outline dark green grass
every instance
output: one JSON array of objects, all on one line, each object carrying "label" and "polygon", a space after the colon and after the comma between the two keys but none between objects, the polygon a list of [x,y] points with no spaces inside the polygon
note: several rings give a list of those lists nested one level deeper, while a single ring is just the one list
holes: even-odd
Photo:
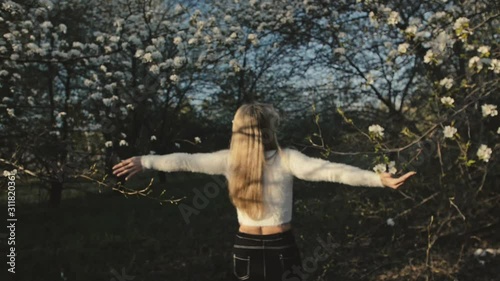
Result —
[{"label": "dark green grass", "polygon": [[[209,200],[208,205],[197,214],[189,217],[189,224],[185,221],[179,209],[179,205],[169,204],[160,205],[157,201],[141,197],[128,197],[109,191],[97,192],[97,187],[91,183],[85,183],[86,193],[68,192],[59,208],[51,209],[33,200],[44,196],[34,196],[27,200],[29,194],[38,194],[38,190],[19,185],[18,190],[17,260],[15,280],[57,281],[96,280],[116,281],[193,280],[227,280],[231,270],[231,247],[238,227],[235,208],[229,203],[226,186],[222,188],[217,196]],[[409,264],[416,265],[423,281],[425,270],[419,269],[425,263],[427,236],[416,212],[396,220],[396,225],[392,227],[385,223],[387,218],[416,205],[393,190],[342,186],[325,183],[307,183],[296,180],[294,188],[294,232],[304,261],[308,260],[308,280],[379,280],[385,274],[407,270]],[[181,202],[193,207],[194,189],[202,190],[213,179],[208,176],[185,173],[169,174],[166,184],[155,183],[153,197],[165,190],[164,198],[186,198]],[[335,251],[331,251],[326,259],[317,260],[314,253],[321,244],[318,239],[334,244]],[[460,245],[450,244],[444,252],[456,253],[460,249]],[[148,179],[139,177],[131,186],[144,186]],[[428,280],[453,280],[445,277],[438,278]],[[409,280],[405,277],[387,280]],[[446,258],[440,256],[438,260],[445,262]]]}]

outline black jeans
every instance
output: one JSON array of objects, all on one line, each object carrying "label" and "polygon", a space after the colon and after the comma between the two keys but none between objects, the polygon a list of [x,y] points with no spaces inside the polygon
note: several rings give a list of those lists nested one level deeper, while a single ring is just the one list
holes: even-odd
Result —
[{"label": "black jeans", "polygon": [[292,230],[281,233],[266,235],[255,235],[238,232],[235,239],[232,258],[233,276],[233,280],[262,281],[301,281],[300,274],[302,265],[301,258]]}]

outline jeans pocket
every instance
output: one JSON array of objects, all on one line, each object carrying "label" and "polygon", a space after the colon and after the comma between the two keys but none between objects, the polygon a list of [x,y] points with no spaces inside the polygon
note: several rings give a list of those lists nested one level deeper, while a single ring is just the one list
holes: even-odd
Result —
[{"label": "jeans pocket", "polygon": [[233,272],[235,276],[238,280],[246,280],[250,278],[250,258],[249,256],[245,257],[241,257],[236,255],[237,254],[233,254]]}]

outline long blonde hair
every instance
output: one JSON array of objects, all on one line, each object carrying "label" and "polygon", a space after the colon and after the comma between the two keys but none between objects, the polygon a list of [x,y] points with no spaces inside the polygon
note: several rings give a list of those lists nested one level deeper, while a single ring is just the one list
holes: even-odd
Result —
[{"label": "long blonde hair", "polygon": [[276,136],[276,128],[279,123],[279,115],[271,104],[254,103],[241,105],[234,116],[232,130],[232,134],[230,146],[229,164],[230,172],[228,180],[229,197],[234,206],[243,211],[253,219],[257,219],[261,218],[264,212],[263,195],[263,174],[266,161],[265,155],[265,151],[275,149],[276,153],[272,157],[281,152]]}]

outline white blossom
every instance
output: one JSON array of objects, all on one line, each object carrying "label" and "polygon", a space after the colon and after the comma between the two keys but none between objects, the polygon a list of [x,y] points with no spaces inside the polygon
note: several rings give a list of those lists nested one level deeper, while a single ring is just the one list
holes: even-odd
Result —
[{"label": "white blossom", "polygon": [[93,93],[90,95],[90,99],[91,98],[95,100],[101,100],[102,98],[102,93],[100,92],[95,92],[97,93]]},{"label": "white blossom", "polygon": [[49,21],[45,21],[41,24],[40,25],[40,26],[45,32],[49,31],[47,30],[53,27],[53,26],[51,22]]},{"label": "white blossom", "polygon": [[125,140],[120,140],[119,145],[120,146],[128,146],[128,142]]},{"label": "white blossom", "polygon": [[408,26],[405,30],[405,33],[409,35],[414,36],[416,35],[418,29],[417,26],[413,25]]},{"label": "white blossom", "polygon": [[241,68],[237,60],[235,59],[231,59],[233,60],[230,60],[229,64],[233,69],[235,72],[239,72],[241,69]]},{"label": "white blossom", "polygon": [[188,44],[193,45],[193,44],[197,44],[198,43],[198,39],[194,37],[192,39],[191,37],[188,41]]},{"label": "white blossom", "polygon": [[377,124],[375,124],[370,126],[369,127],[368,129],[371,134],[372,134],[379,137],[383,137],[384,133],[384,128]]},{"label": "white blossom", "polygon": [[477,152],[477,157],[481,160],[485,162],[489,162],[490,156],[491,158],[492,151],[493,150],[486,145],[482,144],[479,148]]},{"label": "white blossom", "polygon": [[113,26],[118,28],[122,27],[125,21],[124,19],[120,18],[117,19],[116,18],[113,24]]},{"label": "white blossom", "polygon": [[13,41],[15,38],[15,36],[11,33],[6,33],[2,36],[9,41]]},{"label": "white blossom", "polygon": [[176,56],[173,61],[174,67],[180,68],[181,67],[186,63],[186,59],[187,58],[183,57]]},{"label": "white blossom", "polygon": [[155,135],[153,135],[150,137],[150,141],[156,141],[157,139]]},{"label": "white blossom", "polygon": [[466,42],[469,35],[474,33],[472,31],[469,27],[469,20],[466,18],[463,17],[456,20],[458,21],[455,22],[454,27],[455,33],[459,39],[463,42]]},{"label": "white blossom", "polygon": [[195,139],[194,137],[195,143],[199,144],[197,143],[201,143],[201,139],[199,137],[195,137]]},{"label": "white blossom", "polygon": [[179,76],[175,74],[171,74],[173,75],[170,75],[169,79],[174,83],[177,83],[179,80]]},{"label": "white blossom", "polygon": [[409,44],[407,43],[402,43],[404,44],[400,44],[398,47],[398,52],[402,54],[405,54],[407,51],[409,47]]},{"label": "white blossom", "polygon": [[103,35],[100,35],[96,36],[96,42],[101,43],[102,43],[106,40],[105,39]]},{"label": "white blossom", "polygon": [[468,67],[471,69],[476,69],[477,73],[478,72],[483,68],[483,66],[481,59],[478,56],[474,56],[469,60]]},{"label": "white blossom", "polygon": [[378,27],[379,25],[377,18],[374,12],[372,11],[370,11],[369,16],[370,23],[375,27]]},{"label": "white blossom", "polygon": [[498,115],[497,106],[495,105],[489,104],[485,104],[481,106],[483,118],[484,117],[490,116],[493,117],[497,115]]},{"label": "white blossom", "polygon": [[387,20],[387,23],[390,25],[396,25],[401,20],[400,17],[399,13],[395,11],[392,11],[389,16]]},{"label": "white blossom", "polygon": [[83,82],[84,85],[88,87],[92,86],[94,83],[95,82],[89,79],[85,79]]},{"label": "white blossom", "polygon": [[75,41],[75,42],[72,43],[72,48],[74,48],[83,49],[84,48],[84,44],[83,44],[80,42]]},{"label": "white blossom", "polygon": [[[104,89],[110,92],[114,92],[112,91],[117,87],[117,83],[115,82],[108,84],[104,86]],[[117,96],[113,96],[112,99],[112,100],[116,100],[116,98],[113,98]]]},{"label": "white blossom", "polygon": [[180,148],[180,144],[176,142],[175,145],[177,148]]},{"label": "white blossom", "polygon": [[59,30],[64,34],[68,33],[67,32],[67,26],[64,24],[59,24]]},{"label": "white blossom", "polygon": [[335,54],[344,55],[345,55],[346,51],[345,48],[339,47],[340,48],[335,48],[334,51]]},{"label": "white blossom", "polygon": [[453,138],[456,133],[457,133],[457,129],[455,127],[451,126],[445,126],[444,131],[443,129],[444,137],[447,138]]},{"label": "white blossom", "polygon": [[388,226],[392,226],[391,227],[395,225],[395,223],[393,219],[392,218],[388,218],[386,222]]},{"label": "white blossom", "polygon": [[102,100],[103,104],[107,107],[111,106],[112,100],[109,98],[103,98]]},{"label": "white blossom", "polygon": [[248,38],[249,42],[250,40],[253,45],[258,45],[259,41],[257,35],[252,33],[250,34],[249,34],[247,38]]},{"label": "white blossom", "polygon": [[387,168],[387,165],[385,164],[378,164],[374,166],[373,170],[377,173],[382,173],[386,172]]},{"label": "white blossom", "polygon": [[54,5],[50,0],[41,0],[39,1],[40,5],[45,7],[49,10],[52,10]]},{"label": "white blossom", "polygon": [[35,104],[34,100],[35,101],[33,96],[30,96],[26,99],[28,100],[28,104],[31,106],[34,106]]},{"label": "white blossom", "polygon": [[488,46],[481,46],[476,50],[482,55],[480,56],[487,57],[488,57],[490,53],[490,49],[492,49]]},{"label": "white blossom", "polygon": [[395,174],[397,171],[395,163],[395,161],[390,161],[388,164],[388,172],[391,174]]},{"label": "white blossom", "polygon": [[101,65],[100,68],[101,71],[106,72],[107,72],[107,67],[105,65]]},{"label": "white blossom", "polygon": [[183,9],[182,5],[178,4],[177,3],[174,9],[175,13],[177,14],[183,11],[184,7]]},{"label": "white blossom", "polygon": [[130,110],[134,110],[134,106],[132,104],[128,104],[127,103],[126,108]]},{"label": "white blossom", "polygon": [[105,142],[105,147],[112,147],[113,145],[112,141],[109,141]]},{"label": "white blossom", "polygon": [[109,38],[110,42],[116,43],[120,41],[120,37],[118,36],[112,36]]},{"label": "white blossom", "polygon": [[426,55],[424,57],[424,63],[428,64],[432,62],[434,59],[434,54],[432,50],[428,50],[426,53]]},{"label": "white blossom", "polygon": [[441,80],[440,80],[439,84],[440,86],[444,86],[446,89],[450,89],[453,85],[454,84],[454,80],[451,78],[445,78]]},{"label": "white blossom", "polygon": [[486,255],[486,251],[480,248],[479,248],[475,250],[473,254],[476,257],[482,257]]},{"label": "white blossom", "polygon": [[139,58],[143,56],[144,54],[144,50],[140,49],[138,49],[135,53],[135,55],[133,55],[137,58]]},{"label": "white blossom", "polygon": [[490,67],[487,69],[492,70],[494,71],[494,73],[499,74],[500,72],[500,60],[496,59],[492,59],[490,63]]},{"label": "white blossom", "polygon": [[441,99],[441,103],[447,106],[452,106],[454,103],[454,99],[450,97],[442,97]]},{"label": "white blossom", "polygon": [[174,44],[177,45],[181,44],[183,40],[182,39],[182,38],[178,36],[174,38],[173,41]]},{"label": "white blossom", "polygon": [[11,171],[4,170],[3,172],[3,176],[6,177],[13,176],[17,175],[17,169],[14,169]]},{"label": "white blossom", "polygon": [[384,173],[389,172],[387,173],[393,174],[397,173],[397,169],[396,166],[395,161],[391,161],[387,164],[377,164],[373,169],[375,172],[380,173]]},{"label": "white blossom", "polygon": [[444,18],[447,14],[447,13],[443,11],[438,11],[440,12],[436,12],[432,17],[434,19],[438,20]]},{"label": "white blossom", "polygon": [[367,85],[372,85],[375,81],[373,74],[369,73],[365,76],[366,82]]},{"label": "white blossom", "polygon": [[21,44],[12,44],[12,48],[14,52],[21,52],[22,50],[23,49]]},{"label": "white blossom", "polygon": [[497,130],[497,134],[500,134],[500,126]]},{"label": "white blossom", "polygon": [[149,69],[150,72],[154,74],[158,74],[160,73],[160,69],[158,65],[154,64],[156,65],[152,65]]},{"label": "white blossom", "polygon": [[149,53],[145,53],[142,57],[142,61],[144,62],[147,62],[148,63],[153,61],[152,54],[148,52]]},{"label": "white blossom", "polygon": [[15,117],[14,109],[12,108],[7,108],[7,113],[9,116],[10,117]]}]

